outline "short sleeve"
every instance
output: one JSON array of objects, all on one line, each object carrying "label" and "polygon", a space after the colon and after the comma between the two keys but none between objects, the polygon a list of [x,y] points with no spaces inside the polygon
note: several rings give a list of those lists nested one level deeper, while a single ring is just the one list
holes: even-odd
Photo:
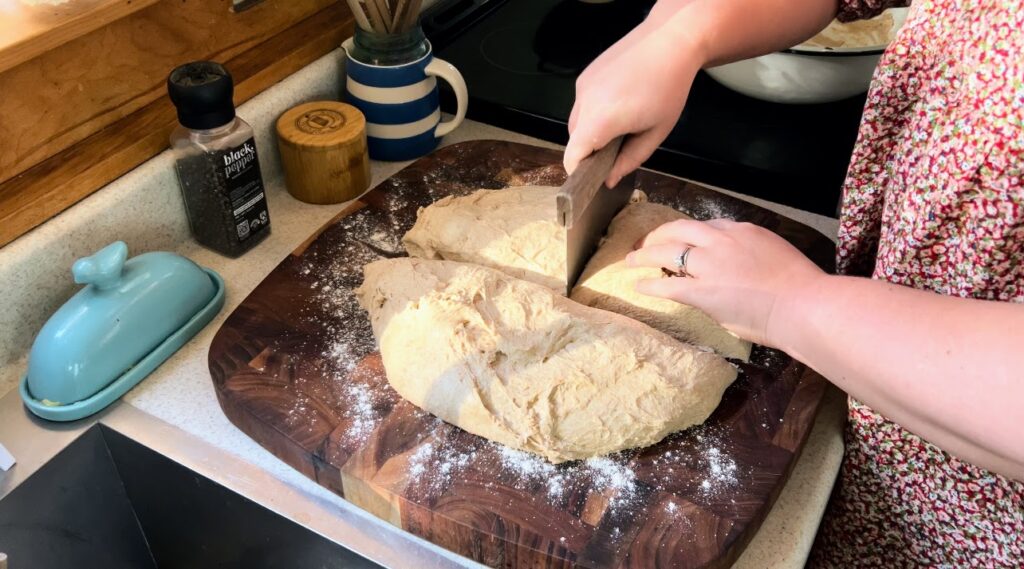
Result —
[{"label": "short sleeve", "polygon": [[837,15],[837,19],[844,22],[871,18],[878,15],[886,9],[896,7],[905,7],[910,4],[910,0],[839,0],[839,9]]}]

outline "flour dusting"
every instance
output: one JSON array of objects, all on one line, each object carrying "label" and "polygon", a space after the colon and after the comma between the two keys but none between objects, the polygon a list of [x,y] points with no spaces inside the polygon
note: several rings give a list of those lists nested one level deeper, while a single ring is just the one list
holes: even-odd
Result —
[{"label": "flour dusting", "polygon": [[698,220],[707,220],[723,218],[729,219],[733,218],[722,205],[723,201],[705,196],[697,196],[693,207],[685,208],[678,208]]},{"label": "flour dusting", "polygon": [[517,476],[524,478],[538,477],[544,481],[549,498],[557,499],[562,496],[566,488],[567,481],[564,473],[559,472],[558,468],[537,456],[526,452],[517,450],[503,445],[497,445],[502,464],[505,469],[512,472]]},{"label": "flour dusting", "polygon": [[616,507],[627,503],[635,496],[636,486],[636,474],[629,465],[629,457],[622,455],[615,455],[611,457],[597,457],[586,460],[567,463],[556,466],[533,454],[496,444],[503,469],[518,479],[526,482],[542,484],[549,499],[555,501],[563,499],[568,492],[588,488],[600,493],[611,493],[611,506]]},{"label": "flour dusting", "polygon": [[[330,339],[322,355],[340,379],[340,396],[346,403],[350,424],[345,440],[359,443],[370,435],[382,419],[375,410],[374,393],[381,388],[356,376],[367,371],[359,363],[377,349],[369,324],[355,298],[354,291],[362,283],[362,266],[377,259],[405,255],[401,242],[403,224],[394,212],[365,209],[338,221],[338,229],[348,237],[331,250],[311,252],[309,262],[297,270],[315,291],[317,321]],[[634,454],[625,453],[556,465],[552,465],[539,456],[472,437],[455,437],[457,444],[449,440],[458,429],[437,419],[431,432],[438,436],[422,444],[409,456],[409,483],[436,490],[463,479],[470,473],[498,469],[500,480],[483,481],[485,488],[498,484],[538,493],[551,503],[560,503],[582,493],[596,493],[606,497],[608,509],[614,510],[639,503],[641,483],[631,461]],[[681,479],[691,481],[703,496],[715,497],[739,483],[744,473],[712,430],[699,427],[683,437],[697,447],[683,446],[665,452],[654,459],[657,475],[643,479],[643,484],[656,492],[678,492]],[[712,218],[720,214],[712,201],[705,201],[696,215]],[[386,198],[404,206],[406,198],[397,189]],[[317,255],[330,255],[326,270],[318,269],[324,262],[313,263]],[[323,307],[338,318],[323,317]],[[678,506],[671,503],[669,513],[679,513]],[[478,441],[467,447],[466,440]]]},{"label": "flour dusting", "polygon": [[736,476],[737,466],[736,462],[732,459],[723,455],[718,447],[712,447],[707,450],[705,458],[708,468],[708,476],[701,482],[701,489],[706,493],[734,486],[738,481]]},{"label": "flour dusting", "polygon": [[409,472],[412,479],[416,481],[426,470],[426,463],[434,453],[434,447],[430,443],[419,447],[409,459]]},{"label": "flour dusting", "polygon": [[349,405],[346,410],[352,421],[346,433],[348,439],[363,440],[370,434],[375,427],[379,419],[374,409],[374,402],[373,393],[367,385],[354,383],[347,386],[345,391],[349,398]]},{"label": "flour dusting", "polygon": [[627,464],[618,463],[607,457],[595,457],[585,461],[585,465],[590,471],[596,485],[615,491],[615,495],[612,500],[612,505],[617,505],[630,501],[636,489],[636,474]]},{"label": "flour dusting", "polygon": [[503,445],[499,445],[499,453],[503,466],[511,470],[520,476],[526,477],[542,475],[549,476],[556,474],[556,467],[537,456],[523,451],[517,450]]},{"label": "flour dusting", "polygon": [[[730,452],[729,437],[714,428],[703,426],[672,436],[662,444],[665,450],[654,454],[641,450],[554,465],[538,456],[477,438],[420,410],[412,410],[427,437],[405,456],[409,487],[438,497],[452,484],[471,484],[505,497],[509,488],[557,507],[578,505],[596,495],[596,505],[610,511],[643,508],[651,496],[696,494],[706,499],[720,498],[749,478],[749,469],[738,464]],[[314,243],[295,268],[294,277],[314,291],[305,311],[320,343],[314,349],[330,372],[337,377],[335,397],[348,425],[340,440],[357,447],[378,429],[397,397],[380,375],[380,366],[359,365],[377,350],[370,324],[353,293],[362,282],[364,265],[379,259],[406,255],[400,239],[415,219],[415,207],[453,193],[443,172],[424,174],[425,187],[387,180],[382,187],[383,209],[368,207],[342,219],[329,229],[332,238]],[[701,197],[688,213],[701,220],[728,216],[717,200]],[[316,410],[309,400],[299,398],[288,419],[302,425]],[[685,526],[689,510],[672,499],[663,503],[664,515]],[[619,526],[607,529],[608,537],[622,544],[628,535]],[[477,186],[458,187],[454,193],[460,195],[495,182],[487,178]],[[775,353],[756,353],[770,366]],[[517,184],[537,183],[538,179],[514,179]]]}]

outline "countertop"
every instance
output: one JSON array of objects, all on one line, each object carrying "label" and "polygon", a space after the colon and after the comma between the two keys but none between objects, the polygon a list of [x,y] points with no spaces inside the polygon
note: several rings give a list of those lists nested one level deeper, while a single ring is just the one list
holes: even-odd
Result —
[{"label": "countertop", "polygon": [[[257,248],[237,259],[229,259],[198,246],[190,238],[169,153],[161,154],[48,222],[0,250],[0,329],[0,396],[14,388],[25,367],[26,355],[33,337],[47,317],[75,291],[69,273],[72,260],[92,253],[115,239],[126,241],[132,255],[151,250],[173,250],[219,272],[227,284],[226,306],[217,319],[124,398],[127,403],[257,467],[305,495],[335,503],[343,500],[290,468],[233,426],[220,411],[207,367],[207,353],[212,337],[228,314],[290,252],[346,205],[314,206],[290,198],[283,185],[279,161],[271,131],[275,118],[285,109],[304,101],[339,97],[341,54],[336,50],[240,107],[237,114],[254,125],[272,219],[272,234]],[[807,444],[787,484],[758,534],[734,566],[738,567],[803,567],[841,461],[845,397],[830,387]],[[468,120],[443,140],[445,145],[473,139],[500,139],[552,147],[550,143]],[[835,239],[837,220],[782,206],[739,196],[806,224]],[[408,163],[372,162],[372,185],[378,184]]]}]

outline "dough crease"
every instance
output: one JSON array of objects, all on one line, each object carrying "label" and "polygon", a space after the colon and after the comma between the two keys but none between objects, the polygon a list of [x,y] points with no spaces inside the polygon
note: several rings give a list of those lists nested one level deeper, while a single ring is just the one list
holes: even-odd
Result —
[{"label": "dough crease", "polygon": [[[524,186],[497,190],[479,190],[466,196],[444,198],[420,210],[415,226],[403,237],[404,245],[411,256],[426,259],[441,259],[473,263],[499,270],[514,277],[540,284],[561,293],[565,288],[565,231],[556,222],[555,198],[559,188],[547,186]],[[607,235],[588,263],[570,296],[577,302],[637,319],[682,341],[710,348],[727,357],[748,361],[752,345],[730,333],[702,311],[694,307],[637,293],[634,286],[638,280],[663,276],[659,269],[627,268],[623,259],[637,241],[663,223],[690,217],[670,207],[647,202],[642,192],[638,192],[632,203],[626,206],[610,224]]]},{"label": "dough crease", "polygon": [[639,280],[665,278],[660,268],[626,267],[625,256],[633,250],[634,244],[659,226],[672,221],[692,218],[668,206],[646,202],[628,204],[611,222],[606,236],[586,266],[570,296],[573,300],[589,306],[618,313],[640,321],[666,333],[681,341],[710,348],[727,357],[748,361],[752,345],[728,331],[700,309],[671,300],[645,295],[636,291],[635,286]]},{"label": "dough crease", "polygon": [[405,399],[450,423],[504,445],[538,454],[554,463],[602,455],[621,450],[652,445],[669,434],[704,422],[718,405],[727,386],[736,378],[737,370],[719,355],[690,346],[630,318],[578,304],[543,286],[510,277],[499,271],[460,262],[399,258],[372,262],[364,268],[364,282],[356,293],[362,307],[368,311],[390,385]]},{"label": "dough crease", "polygon": [[426,259],[440,259],[472,263],[500,270],[514,277],[536,283],[555,290],[565,290],[566,257],[566,235],[564,229],[557,224],[555,198],[560,188],[548,186],[525,186],[498,190],[483,189],[466,196],[448,196],[419,211],[416,223],[402,239],[409,256]]}]

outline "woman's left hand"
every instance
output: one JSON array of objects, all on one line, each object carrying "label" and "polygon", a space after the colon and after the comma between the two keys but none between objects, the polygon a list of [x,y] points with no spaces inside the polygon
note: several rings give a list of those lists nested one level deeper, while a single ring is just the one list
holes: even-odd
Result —
[{"label": "woman's left hand", "polygon": [[700,308],[731,331],[748,340],[778,348],[778,337],[772,329],[772,314],[788,302],[799,301],[800,291],[827,275],[787,241],[770,231],[755,225],[723,219],[709,221],[681,220],[668,223],[651,232],[626,259],[629,266],[661,267],[676,271],[676,260],[687,247],[692,247],[687,257],[686,270],[689,276],[645,280],[637,283],[637,290],[645,294],[666,298]]}]

